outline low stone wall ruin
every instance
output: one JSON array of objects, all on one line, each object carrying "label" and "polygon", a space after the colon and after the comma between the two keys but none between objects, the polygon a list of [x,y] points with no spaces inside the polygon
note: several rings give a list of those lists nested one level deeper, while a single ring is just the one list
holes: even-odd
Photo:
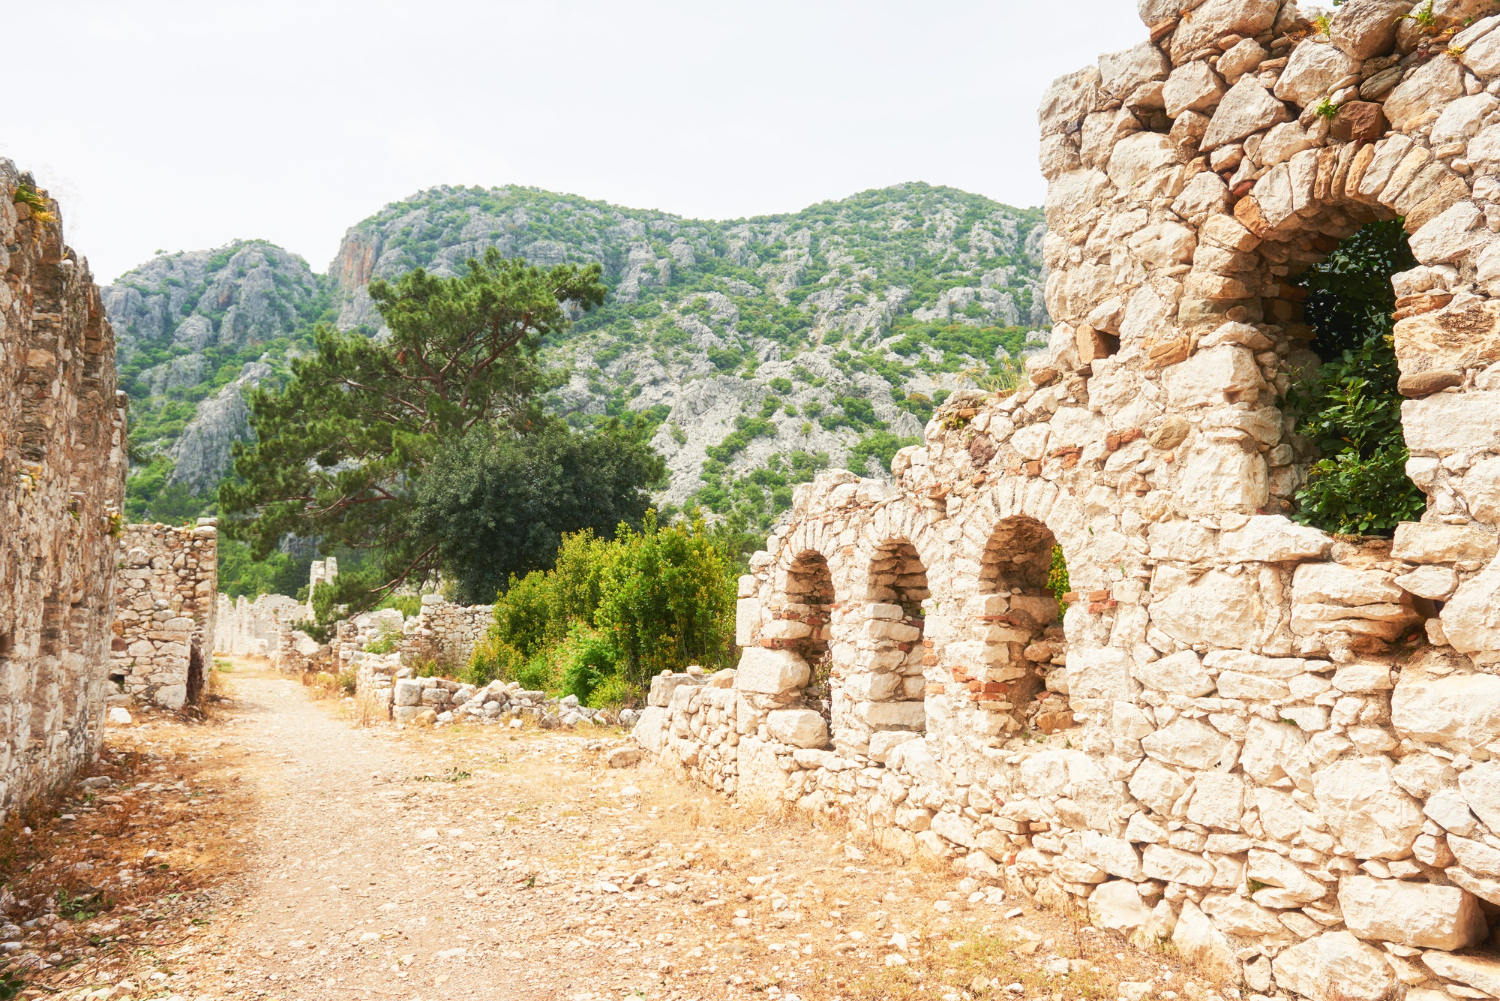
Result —
[{"label": "low stone wall ruin", "polygon": [[[1048,179],[1047,308],[1057,322],[1048,352],[1029,361],[1027,386],[1004,400],[976,393],[952,399],[893,463],[894,485],[833,472],[797,489],[793,509],[740,584],[739,668],[706,679],[660,678],[635,735],[644,747],[724,793],[833,815],[895,854],[923,853],[1146,941],[1163,937],[1220,982],[1325,1001],[1378,1001],[1417,987],[1463,998],[1500,995],[1500,961],[1470,950],[1491,940],[1500,899],[1500,305],[1500,20],[1485,5],[1348,0],[1324,28],[1277,0],[1140,0],[1150,39],[1055,83],[1041,105],[1042,167]],[[1389,542],[1337,540],[1285,518],[1314,454],[1282,403],[1293,378],[1316,362],[1294,278],[1369,220],[1403,218],[1420,267],[1394,278],[1408,475],[1428,495],[1428,511]],[[1055,544],[1064,554],[1074,590],[1059,627],[1043,571]]]},{"label": "low stone wall ruin", "polygon": [[58,207],[8,160],[0,160],[0,365],[6,376],[0,383],[0,631],[0,820],[31,798],[57,787],[94,754],[101,740],[106,689],[105,671],[114,601],[114,568],[125,477],[125,397],[116,391],[113,336],[86,263],[65,245]]},{"label": "low stone wall ruin", "polygon": [[117,605],[108,675],[127,695],[174,710],[200,703],[204,692],[210,651],[216,633],[217,595],[217,520],[205,517],[189,528],[159,524],[126,526],[119,541],[120,567],[117,571]]},{"label": "low stone wall ruin", "polygon": [[259,595],[253,601],[244,595],[233,598],[219,594],[212,651],[233,656],[272,658],[280,645],[281,632],[295,622],[305,618],[306,606],[290,597],[274,594]]}]

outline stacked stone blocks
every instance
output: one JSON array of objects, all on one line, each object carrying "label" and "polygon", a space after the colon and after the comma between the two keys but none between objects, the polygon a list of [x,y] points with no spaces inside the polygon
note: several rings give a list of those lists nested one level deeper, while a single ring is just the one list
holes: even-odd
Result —
[{"label": "stacked stone blocks", "polygon": [[[642,746],[735,797],[830,813],[896,854],[925,853],[1146,942],[1163,938],[1220,981],[1327,1001],[1433,990],[1458,998],[1500,994],[1500,963],[1465,951],[1487,940],[1500,903],[1500,374],[1500,20],[1472,4],[1348,0],[1323,32],[1290,2],[1141,0],[1150,39],[1053,84],[1040,110],[1047,207],[1048,312],[1059,322],[1019,393],[954,398],[892,463],[893,484],[828,473],[797,489],[791,514],[742,579],[736,627],[744,658],[726,682],[681,685],[646,710],[635,732]],[[1285,518],[1314,454],[1280,401],[1316,360],[1295,277],[1368,221],[1402,217],[1420,266],[1394,278],[1408,473],[1429,498],[1428,511],[1389,541],[1336,539]],[[810,552],[826,561],[834,593],[828,624],[834,709],[830,740],[815,746],[777,715],[796,710],[808,673],[781,633]],[[910,635],[871,636],[921,619],[922,699],[870,699]],[[1040,555],[1059,545],[1074,588],[1060,627],[1048,621]],[[890,594],[919,562],[930,591],[918,616]],[[922,711],[894,727],[871,709],[908,704]]]},{"label": "stacked stone blocks", "polygon": [[215,639],[219,596],[217,592],[217,532],[215,518],[202,518],[191,528],[159,524],[125,526],[120,539],[117,578],[117,603],[109,663],[109,678],[131,697],[173,710],[201,702],[209,665],[208,658]]},{"label": "stacked stone blocks", "polygon": [[31,798],[58,787],[95,753],[102,737],[106,662],[114,598],[115,535],[119,532],[125,473],[125,397],[116,390],[113,337],[87,266],[64,242],[58,206],[9,160],[0,161],[0,372],[0,510],[0,536],[6,553],[0,569],[0,820]]}]

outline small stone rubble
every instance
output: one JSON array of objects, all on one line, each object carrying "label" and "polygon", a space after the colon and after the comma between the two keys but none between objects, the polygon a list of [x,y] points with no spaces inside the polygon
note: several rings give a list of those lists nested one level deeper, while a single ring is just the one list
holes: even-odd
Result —
[{"label": "small stone rubble", "polygon": [[[1219,982],[1320,1000],[1497,996],[1500,962],[1464,951],[1490,941],[1500,891],[1500,333],[1500,19],[1473,5],[1348,0],[1324,32],[1292,2],[1140,0],[1150,39],[1054,83],[1039,111],[1047,203],[1047,310],[1057,321],[1048,351],[1029,360],[1027,385],[1008,398],[959,393],[893,461],[894,484],[832,472],[796,489],[792,511],[740,581],[736,671],[658,678],[634,735],[643,749],[737,800],[830,815],[894,854],[943,859],[962,872],[1148,943],[1164,939]],[[1394,277],[1409,475],[1429,495],[1428,511],[1389,542],[1335,539],[1285,517],[1314,455],[1282,404],[1291,382],[1316,361],[1295,278],[1368,221],[1402,217],[1420,267]],[[1054,545],[1064,556],[1073,586],[1063,615],[1045,585]]]},{"label": "small stone rubble", "polygon": [[216,636],[215,618],[220,604],[217,592],[217,523],[215,518],[201,518],[194,527],[182,528],[162,524],[126,526],[120,539],[121,564],[116,573],[116,608],[108,676],[125,695],[175,710],[202,701],[207,671],[206,652]]}]

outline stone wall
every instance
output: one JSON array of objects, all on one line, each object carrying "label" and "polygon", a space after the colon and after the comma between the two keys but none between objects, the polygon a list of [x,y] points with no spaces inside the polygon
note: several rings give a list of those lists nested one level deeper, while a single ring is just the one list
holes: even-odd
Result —
[{"label": "stone wall", "polygon": [[[1211,975],[1255,992],[1372,1001],[1418,986],[1465,998],[1498,993],[1500,963],[1462,951],[1489,940],[1500,902],[1500,418],[1500,87],[1500,20],[1474,5],[1348,0],[1323,33],[1289,2],[1141,0],[1149,41],[1054,83],[1040,109],[1047,208],[1048,310],[1059,322],[1018,394],[954,398],[927,425],[924,443],[895,456],[894,486],[833,472],[797,489],[792,511],[740,584],[740,666],[703,683],[682,676],[660,679],[635,734],[645,747],[740,800],[786,802],[837,816],[893,853],[925,853],[1147,942],[1164,936]],[[1337,540],[1284,517],[1313,457],[1279,404],[1292,379],[1316,361],[1294,278],[1367,221],[1403,217],[1420,267],[1395,277],[1409,475],[1429,495],[1428,511],[1389,542]],[[1040,571],[1054,543],[1065,556],[1074,589],[1059,628]]]},{"label": "stone wall", "polygon": [[271,658],[279,647],[281,631],[305,617],[306,606],[290,597],[274,594],[263,594],[252,600],[243,595],[233,598],[219,594],[213,648],[215,653]]},{"label": "stone wall", "polygon": [[203,517],[192,528],[159,524],[126,526],[119,541],[120,566],[117,572],[117,606],[108,676],[128,695],[175,710],[202,701],[218,606],[216,519]]},{"label": "stone wall", "polygon": [[102,734],[107,649],[114,602],[114,567],[125,472],[125,397],[115,389],[114,342],[86,263],[65,245],[58,207],[8,160],[0,160],[0,374],[0,548],[0,775],[0,819],[33,796],[59,786],[97,750]]},{"label": "stone wall", "polygon": [[401,646],[402,663],[412,667],[421,662],[432,662],[449,671],[461,670],[466,667],[479,640],[488,629],[493,617],[493,605],[462,606],[449,602],[439,594],[423,594],[419,613],[403,625],[404,639]]}]

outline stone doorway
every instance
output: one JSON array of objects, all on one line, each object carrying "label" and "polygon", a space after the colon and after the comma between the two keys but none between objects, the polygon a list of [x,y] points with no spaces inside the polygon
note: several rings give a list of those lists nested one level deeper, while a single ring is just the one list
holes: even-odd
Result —
[{"label": "stone doorway", "polygon": [[1052,532],[1036,518],[1016,516],[1002,520],[992,532],[982,556],[980,587],[983,603],[985,665],[981,677],[968,679],[966,686],[969,700],[980,709],[1008,714],[1016,727],[1051,733],[1072,725],[1065,674],[1066,641],[1060,621],[1060,602],[1052,587],[1053,567],[1061,562],[1061,553]]}]

